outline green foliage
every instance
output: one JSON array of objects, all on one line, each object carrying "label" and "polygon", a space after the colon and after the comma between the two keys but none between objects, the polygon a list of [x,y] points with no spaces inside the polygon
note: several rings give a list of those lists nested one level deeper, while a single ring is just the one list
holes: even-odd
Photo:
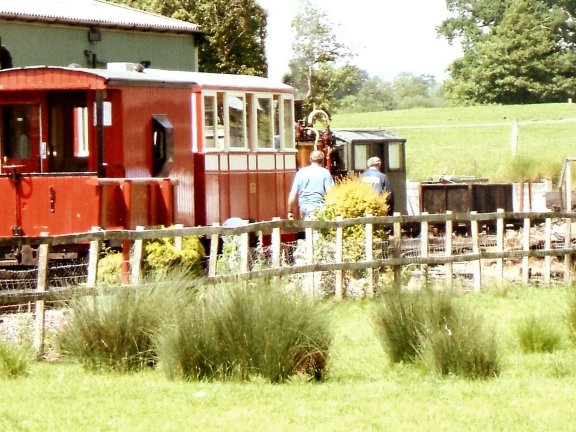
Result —
[{"label": "green foliage", "polygon": [[510,3],[504,10],[500,10],[497,23],[492,23],[482,35],[475,34],[468,40],[473,47],[464,50],[464,56],[453,63],[450,68],[451,78],[446,84],[446,92],[457,104],[487,104],[498,103],[502,104],[559,102],[572,95],[576,82],[573,76],[573,65],[576,58],[572,48],[568,48],[559,43],[557,29],[553,22],[555,18],[542,2],[533,0],[518,0]]},{"label": "green foliage", "polygon": [[322,86],[327,83],[326,76],[322,77],[319,68],[329,66],[337,60],[350,56],[348,48],[343,44],[339,42],[333,30],[334,26],[328,19],[326,12],[314,5],[310,0],[305,0],[299,7],[297,14],[292,23],[295,34],[293,41],[293,57],[290,62],[291,75],[285,76],[285,81],[298,89],[299,95],[304,97],[305,101],[304,106],[307,111],[317,108],[329,109],[329,101],[323,99],[327,93],[321,96]]},{"label": "green foliage", "polygon": [[521,350],[526,353],[537,352],[552,352],[560,347],[562,340],[561,334],[555,324],[545,317],[539,317],[532,315],[523,320],[518,327],[518,336]]},{"label": "green foliage", "polygon": [[220,285],[208,290],[195,304],[179,317],[177,324],[168,332],[162,334],[159,343],[160,364],[168,377],[192,380],[207,379],[236,379],[247,380],[260,376],[274,383],[283,382],[289,377],[299,373],[307,374],[316,379],[322,379],[326,367],[331,339],[327,321],[327,314],[321,304],[273,286],[268,282],[258,281],[248,285],[241,283]]},{"label": "green foliage", "polygon": [[[357,178],[346,178],[337,182],[335,186],[326,194],[323,206],[316,214],[317,220],[330,221],[334,221],[339,215],[345,219],[361,217],[369,215],[376,216],[383,216],[387,214],[388,209],[388,205],[386,201],[386,194],[377,194],[374,190],[371,185],[362,182]],[[365,227],[362,225],[354,225],[343,229],[344,239],[362,241],[365,237]]]},{"label": "green foliage", "polygon": [[119,286],[122,282],[121,278],[123,255],[118,252],[108,251],[98,262],[98,285],[103,286]]},{"label": "green foliage", "polygon": [[176,247],[174,238],[166,238],[158,239],[146,242],[144,248],[145,271],[160,278],[164,277],[167,273],[176,269],[182,270],[188,273],[192,276],[198,276],[202,274],[203,266],[203,260],[205,257],[205,250],[198,236],[188,236],[182,238],[182,244],[180,249]]},{"label": "green foliage", "polygon": [[452,293],[448,291],[436,292],[428,289],[416,292],[396,292],[387,294],[375,310],[374,321],[377,334],[382,345],[390,360],[395,363],[405,361],[414,362],[421,359],[429,369],[442,376],[455,375],[473,379],[494,377],[500,373],[500,360],[494,335],[485,331],[478,316],[466,310],[456,302]]},{"label": "green foliage", "polygon": [[70,322],[63,331],[60,337],[60,346],[65,354],[80,361],[86,369],[125,372],[139,370],[156,363],[156,352],[154,342],[154,337],[164,323],[173,316],[173,305],[178,303],[179,298],[176,294],[178,285],[177,281],[171,281],[172,289],[159,285],[117,288],[109,293],[103,291],[93,296],[81,296],[71,300],[72,317]]},{"label": "green foliage", "polygon": [[30,363],[33,357],[30,347],[20,344],[11,343],[0,340],[0,379],[15,378],[21,376],[28,375],[29,371]]},{"label": "green foliage", "polygon": [[565,317],[569,332],[569,336],[572,341],[576,343],[576,287],[573,285],[569,291],[566,308],[566,313]]},{"label": "green foliage", "polygon": [[[144,274],[148,280],[154,279],[161,280],[170,273],[175,272],[185,273],[192,277],[200,276],[203,271],[203,260],[206,254],[199,237],[195,236],[182,237],[181,249],[176,247],[174,238],[164,238],[145,241],[143,250]],[[122,284],[121,275],[122,269],[123,253],[110,251],[98,261],[98,285],[117,286]]]},{"label": "green foliage", "polygon": [[204,32],[205,42],[199,45],[198,55],[199,59],[199,70],[205,72],[243,74],[265,76],[267,72],[265,50],[266,28],[267,15],[263,8],[254,0],[233,1],[225,0],[205,0],[201,1],[175,0],[115,0],[116,3],[122,3],[166,16],[200,25]]}]

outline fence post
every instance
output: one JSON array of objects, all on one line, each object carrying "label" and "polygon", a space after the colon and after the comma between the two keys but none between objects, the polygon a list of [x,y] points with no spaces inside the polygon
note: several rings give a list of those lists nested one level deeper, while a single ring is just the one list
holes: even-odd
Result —
[{"label": "fence post", "polygon": [[[480,255],[479,240],[479,227],[478,221],[475,219],[471,221],[472,242],[473,254]],[[481,287],[481,268],[482,262],[480,258],[473,262],[473,286],[474,290],[479,291]],[[478,211],[471,211],[470,214],[472,215],[476,215]]]},{"label": "fence post", "polygon": [[[550,253],[551,249],[551,244],[552,222],[552,218],[545,218],[545,251]],[[544,270],[543,268],[544,276],[544,283],[549,285],[551,281],[551,256],[547,254],[544,258]]]},{"label": "fence post", "polygon": [[[182,236],[178,236],[174,237],[174,243],[175,249],[180,251],[182,250],[183,240]],[[174,229],[181,229],[185,226],[182,224],[175,224],[174,227]]]},{"label": "fence post", "polygon": [[[35,301],[35,320],[34,343],[35,352],[38,359],[42,358],[44,354],[45,315],[45,302],[42,298]],[[48,243],[39,244],[38,251],[37,286],[35,291],[38,293],[45,293],[47,286],[49,247]],[[39,234],[43,237],[47,237],[50,233],[44,232]]]},{"label": "fence post", "polygon": [[[452,220],[447,218],[445,225],[445,257],[452,257],[452,244],[453,224]],[[448,288],[453,289],[453,263],[448,261],[445,265],[446,281]],[[446,213],[447,216],[451,216],[453,211],[447,210]]]},{"label": "fence post", "polygon": [[[313,229],[310,227],[306,227],[305,230],[306,257],[306,265],[314,265],[314,254]],[[315,275],[314,272],[306,272],[306,289],[307,293],[315,297],[314,279]]]},{"label": "fence post", "polygon": [[[272,263],[273,268],[281,268],[281,231],[280,227],[276,227],[272,229],[271,237],[271,241]],[[275,275],[273,279],[275,287],[279,282],[279,277]],[[282,220],[280,217],[273,217],[271,221],[275,222]]]},{"label": "fence post", "polygon": [[[393,258],[401,258],[401,226],[400,222],[393,222],[393,233],[392,252]],[[393,265],[394,281],[394,286],[397,291],[401,291],[401,271],[402,269],[400,265]],[[399,218],[402,214],[399,212],[394,212],[394,216]]]},{"label": "fence post", "polygon": [[530,271],[529,266],[529,258],[528,254],[530,247],[530,218],[524,218],[523,229],[523,252],[527,255],[523,255],[522,260],[522,283],[526,285],[529,283],[529,276]]},{"label": "fence post", "polygon": [[[572,258],[570,253],[566,253],[564,256],[564,283],[568,284],[571,283],[571,270]],[[567,249],[571,248],[571,218],[565,218],[565,242],[564,247]]]},{"label": "fence post", "polygon": [[[420,224],[421,225],[420,234],[420,256],[425,259],[428,258],[429,252],[428,254],[429,244],[428,234],[429,226],[428,221],[422,220]],[[426,264],[422,264],[421,267],[422,275],[424,279],[424,283],[427,288],[429,284],[429,266]],[[428,215],[428,211],[420,213],[424,216]]]},{"label": "fence post", "polygon": [[[336,228],[335,251],[335,262],[340,265],[343,261],[343,229],[340,225]],[[335,273],[335,296],[337,300],[342,300],[343,296],[343,272],[340,268]],[[339,222],[343,220],[343,216],[337,216],[335,220]]]},{"label": "fence post", "polygon": [[[365,229],[365,251],[366,261],[369,262],[373,261],[373,224],[367,223]],[[374,286],[374,267],[366,268],[367,274],[367,290],[366,294],[368,298],[374,298],[375,293]],[[372,215],[368,213],[367,217],[371,217]]]},{"label": "fence post", "polygon": [[240,273],[247,273],[249,269],[249,232],[245,232],[240,235]]},{"label": "fence post", "polygon": [[[497,209],[496,234],[496,250],[499,254],[504,252],[504,228],[505,224],[504,217],[504,209],[501,208]],[[504,272],[504,261],[503,257],[499,257],[501,258],[497,258],[496,265],[496,271],[498,279],[499,284],[503,282]]]},{"label": "fence post", "polygon": [[[87,282],[87,287],[92,288],[96,287],[98,274],[98,266],[100,250],[100,240],[93,240],[90,242],[89,257],[88,267]],[[100,227],[95,226],[91,228],[91,232],[96,232],[100,230]]]},{"label": "fence post", "polygon": [[[132,252],[130,260],[130,284],[135,285],[139,284],[141,280],[141,264],[143,252],[143,239],[136,239],[133,244],[132,248]],[[136,231],[140,232],[144,231],[144,226],[136,226]]]},{"label": "fence post", "polygon": [[[216,276],[218,254],[219,236],[216,232],[210,236],[210,251],[209,256],[208,277],[212,277]],[[213,223],[212,226],[214,227],[218,227],[220,223]]]}]

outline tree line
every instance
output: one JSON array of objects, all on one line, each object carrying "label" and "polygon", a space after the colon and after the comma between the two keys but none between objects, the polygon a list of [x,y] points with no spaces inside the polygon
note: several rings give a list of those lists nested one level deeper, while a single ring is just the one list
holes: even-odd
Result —
[{"label": "tree line", "polygon": [[[354,55],[343,41],[338,40],[326,12],[315,6],[312,0],[301,2],[293,23],[293,54],[283,81],[297,88],[297,98],[303,99],[305,109],[321,108],[331,112],[363,112],[450,105],[509,104],[527,104],[565,101],[573,95],[576,82],[576,0],[445,0],[451,16],[437,26],[437,34],[451,43],[461,43],[463,55],[448,67],[449,77],[439,84],[433,76],[402,73],[389,82],[377,76],[371,76],[364,70],[353,64]],[[267,76],[267,61],[265,51],[267,12],[254,0],[113,0],[118,3],[198,24],[204,30],[204,40],[199,49],[199,70],[207,72],[248,74]]]}]

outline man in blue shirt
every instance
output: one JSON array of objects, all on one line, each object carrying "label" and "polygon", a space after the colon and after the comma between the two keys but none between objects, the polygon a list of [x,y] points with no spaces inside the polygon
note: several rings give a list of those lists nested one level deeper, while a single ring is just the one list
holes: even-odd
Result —
[{"label": "man in blue shirt", "polygon": [[378,194],[387,193],[387,201],[389,208],[388,213],[389,215],[393,214],[393,192],[388,177],[380,171],[381,165],[381,160],[377,157],[370,157],[367,162],[367,168],[362,172],[361,177],[362,182],[369,183]]},{"label": "man in blue shirt", "polygon": [[322,206],[325,194],[334,186],[334,182],[330,173],[327,169],[323,167],[324,153],[318,150],[313,150],[310,155],[310,165],[300,169],[296,174],[288,199],[288,218],[293,219],[292,211],[297,201],[301,218],[305,220],[309,220],[316,209]]}]

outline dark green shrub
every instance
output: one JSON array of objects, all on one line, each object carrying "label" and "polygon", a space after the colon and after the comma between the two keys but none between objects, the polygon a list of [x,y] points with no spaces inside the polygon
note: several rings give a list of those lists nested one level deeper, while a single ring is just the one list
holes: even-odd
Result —
[{"label": "dark green shrub", "polygon": [[377,303],[374,314],[373,321],[378,338],[390,361],[394,363],[403,362],[412,362],[418,359],[419,352],[420,336],[425,328],[428,317],[428,303],[425,298],[425,294],[421,292],[404,292],[394,291],[385,294]]},{"label": "dark green shrub", "polygon": [[385,294],[379,302],[375,310],[374,321],[376,332],[382,345],[390,360],[395,363],[403,361],[415,362],[421,360],[431,370],[441,375],[455,375],[471,378],[484,378],[498,375],[500,371],[499,357],[494,335],[486,332],[479,317],[465,310],[450,291],[423,290],[416,292],[394,292]]},{"label": "dark green shrub", "polygon": [[326,366],[331,339],[326,311],[322,305],[295,293],[288,293],[266,281],[252,283],[222,284],[210,290],[179,319],[177,325],[168,332],[162,334],[159,341],[159,358],[167,376],[188,379],[235,379],[247,380],[258,375],[274,383],[285,381],[289,377],[298,373],[305,373],[316,379],[322,379]]},{"label": "dark green shrub", "polygon": [[521,350],[526,353],[543,352],[553,352],[561,346],[562,338],[556,324],[542,317],[530,316],[523,320],[519,325],[517,331]]},{"label": "dark green shrub", "polygon": [[60,336],[59,344],[64,354],[79,360],[87,369],[100,370],[131,371],[154,365],[156,361],[156,350],[154,339],[161,327],[174,318],[175,310],[184,303],[187,281],[174,278],[167,284],[117,288],[108,292],[101,290],[97,295],[76,297],[70,304],[72,312],[70,321]]},{"label": "dark green shrub", "polygon": [[6,342],[0,339],[0,378],[14,378],[28,374],[30,363],[33,358],[33,352],[29,347],[19,344]]}]

